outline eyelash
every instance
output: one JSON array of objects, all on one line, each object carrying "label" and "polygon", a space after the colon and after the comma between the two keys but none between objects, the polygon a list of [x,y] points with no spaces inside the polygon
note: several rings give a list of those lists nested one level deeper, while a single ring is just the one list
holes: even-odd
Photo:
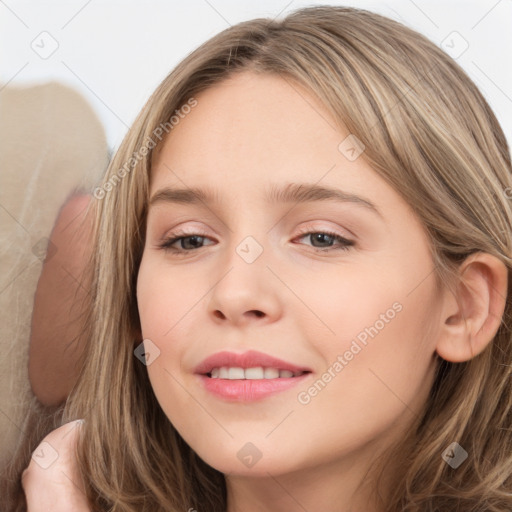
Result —
[{"label": "eyelash", "polygon": [[[323,252],[323,253],[335,250],[347,251],[350,247],[354,245],[353,241],[349,240],[334,232],[327,230],[319,231],[309,230],[301,230],[298,238],[303,238],[308,235],[317,234],[327,235],[334,238],[337,241],[343,245],[336,247],[329,247],[323,248],[311,247],[317,253]],[[205,235],[202,235],[198,233],[189,234],[181,232],[171,234],[171,237],[165,239],[158,247],[166,252],[171,252],[178,255],[184,255],[193,252],[198,249],[179,249],[172,247],[173,244],[181,240],[194,237],[209,238]],[[203,247],[199,247],[200,250]]]}]

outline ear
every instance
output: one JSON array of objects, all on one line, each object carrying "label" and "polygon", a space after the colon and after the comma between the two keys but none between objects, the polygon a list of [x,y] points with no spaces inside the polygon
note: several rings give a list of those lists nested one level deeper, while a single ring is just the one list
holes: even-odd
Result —
[{"label": "ear", "polygon": [[441,316],[442,323],[436,347],[437,354],[444,359],[451,362],[459,362],[468,361],[483,351],[493,339],[500,325],[505,308],[508,283],[508,269],[502,261],[488,253],[478,252],[467,257],[459,268],[460,281],[456,286],[455,293],[447,290],[444,295]]}]

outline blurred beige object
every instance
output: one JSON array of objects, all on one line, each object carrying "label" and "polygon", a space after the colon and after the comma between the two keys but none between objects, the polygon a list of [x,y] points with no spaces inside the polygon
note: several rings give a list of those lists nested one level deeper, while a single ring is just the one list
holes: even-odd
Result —
[{"label": "blurred beige object", "polygon": [[0,264],[2,271],[0,277],[0,310],[2,314],[2,327],[0,340],[0,466],[10,458],[20,434],[28,404],[33,398],[28,379],[28,351],[35,290],[40,275],[48,241],[58,213],[65,201],[75,192],[91,192],[106,167],[108,160],[108,149],[103,126],[85,99],[71,88],[53,82],[25,88],[4,87],[0,92]]}]

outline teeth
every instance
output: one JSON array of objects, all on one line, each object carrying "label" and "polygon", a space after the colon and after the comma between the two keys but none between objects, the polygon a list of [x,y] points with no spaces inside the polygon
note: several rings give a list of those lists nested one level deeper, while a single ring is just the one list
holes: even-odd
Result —
[{"label": "teeth", "polygon": [[280,370],[276,368],[271,368],[255,367],[244,369],[240,367],[222,367],[218,368],[213,368],[211,372],[211,378],[217,378],[233,380],[238,380],[245,379],[249,380],[264,379],[287,378],[296,377],[301,375],[305,372],[300,371],[298,372],[294,372],[287,370]]},{"label": "teeth", "polygon": [[261,367],[255,367],[253,368],[249,368],[245,369],[244,375],[245,379],[261,379],[265,378],[264,375],[264,369]]},{"label": "teeth", "polygon": [[279,370],[275,368],[265,368],[264,371],[264,378],[268,379],[277,378],[279,377]]},{"label": "teeth", "polygon": [[228,379],[244,379],[245,377],[245,373],[243,368],[237,367],[230,367],[228,370]]}]

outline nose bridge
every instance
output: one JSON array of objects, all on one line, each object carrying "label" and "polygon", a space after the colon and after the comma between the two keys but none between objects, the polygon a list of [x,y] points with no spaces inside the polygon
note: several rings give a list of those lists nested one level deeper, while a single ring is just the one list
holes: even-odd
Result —
[{"label": "nose bridge", "polygon": [[239,210],[240,214],[237,218],[232,219],[231,228],[228,238],[229,241],[222,256],[227,269],[233,268],[232,272],[240,272],[243,277],[251,280],[251,273],[257,274],[260,278],[269,272],[265,265],[269,263],[272,250],[269,230],[265,217],[260,210],[261,206],[256,204],[253,208],[247,201],[244,208]]}]

